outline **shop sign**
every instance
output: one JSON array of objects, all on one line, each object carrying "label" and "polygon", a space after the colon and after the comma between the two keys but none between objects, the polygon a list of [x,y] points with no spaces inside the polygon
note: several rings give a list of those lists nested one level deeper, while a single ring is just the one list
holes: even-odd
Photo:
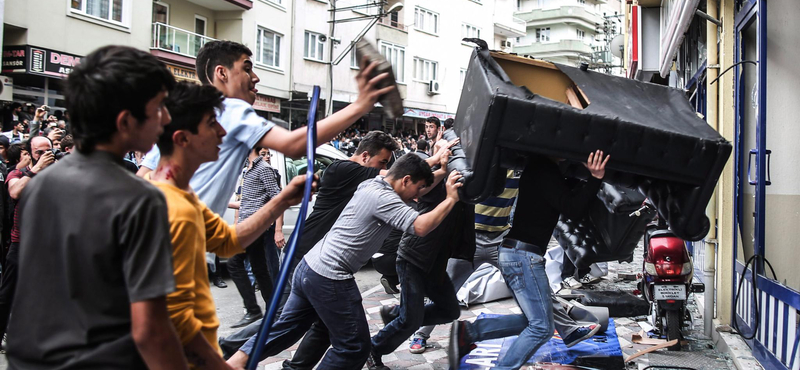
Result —
[{"label": "shop sign", "polygon": [[450,118],[455,118],[454,114],[432,111],[425,110],[412,108],[404,108],[404,112],[403,116],[413,118],[425,119],[431,117],[435,117],[441,119],[439,120],[444,120]]},{"label": "shop sign", "polygon": [[197,78],[196,71],[189,69],[171,65],[167,64],[166,66],[168,69],[178,81],[184,80],[199,84],[199,79]]},{"label": "shop sign", "polygon": [[26,46],[8,46],[3,48],[2,61],[2,73],[23,73],[27,72]]},{"label": "shop sign", "polygon": [[26,46],[8,46],[3,48],[3,67],[2,69],[4,73],[26,73],[42,75],[59,78],[65,78],[80,61],[82,57],[75,55],[28,45]]},{"label": "shop sign", "polygon": [[280,101],[278,98],[264,95],[260,94],[257,94],[255,103],[253,105],[253,109],[269,112],[280,113]]}]

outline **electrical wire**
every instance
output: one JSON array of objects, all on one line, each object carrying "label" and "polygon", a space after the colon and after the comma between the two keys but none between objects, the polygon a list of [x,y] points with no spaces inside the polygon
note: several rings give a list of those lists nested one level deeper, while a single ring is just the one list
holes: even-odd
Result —
[{"label": "electrical wire", "polygon": [[[736,320],[732,320],[732,325],[736,331],[743,339],[748,340],[755,338],[760,325],[760,305],[757,296],[757,290],[758,282],[756,274],[756,265],[754,264],[752,269],[750,270],[752,283],[752,296],[754,297],[755,313],[756,320],[751,335],[745,336],[740,329]],[[734,299],[733,307],[737,306],[745,276],[749,265],[759,259],[769,267],[773,276],[773,280],[777,281],[777,277],[771,264],[765,257],[755,254],[750,257],[746,263],[739,279],[736,295]]]},{"label": "electrical wire", "polygon": [[311,192],[314,179],[314,170],[315,152],[317,144],[316,115],[320,92],[320,86],[314,86],[308,113],[307,140],[307,164],[306,179],[303,198],[294,230],[285,249],[286,254],[281,265],[278,281],[273,292],[268,311],[263,320],[256,338],[256,342],[248,361],[246,369],[253,370],[257,368],[260,356],[269,337],[269,333],[285,288],[288,277],[289,269],[292,263],[297,245],[302,235],[309,202],[311,198]]},{"label": "electrical wire", "polygon": [[732,69],[732,68],[745,63],[752,64],[757,66],[758,64],[757,62],[750,60],[745,60],[735,63],[727,68],[721,73],[715,79],[708,84],[712,85],[727,72]]}]

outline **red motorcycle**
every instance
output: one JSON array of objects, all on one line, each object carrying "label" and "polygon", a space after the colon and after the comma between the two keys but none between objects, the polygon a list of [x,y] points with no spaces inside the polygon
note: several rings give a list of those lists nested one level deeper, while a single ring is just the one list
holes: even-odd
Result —
[{"label": "red motorcycle", "polygon": [[[691,320],[687,307],[688,294],[695,292],[704,292],[704,285],[700,283],[693,283],[693,265],[685,242],[673,234],[666,223],[661,217],[657,217],[653,222],[648,225],[645,234],[644,246],[643,277],[639,284],[639,289],[650,304],[650,321],[659,331],[662,335],[666,333],[667,341],[678,339],[678,343],[668,349],[676,352],[681,349],[680,341],[682,337],[681,332],[685,322]],[[647,207],[653,208],[652,204],[646,203],[641,209],[631,214],[632,217]]]}]

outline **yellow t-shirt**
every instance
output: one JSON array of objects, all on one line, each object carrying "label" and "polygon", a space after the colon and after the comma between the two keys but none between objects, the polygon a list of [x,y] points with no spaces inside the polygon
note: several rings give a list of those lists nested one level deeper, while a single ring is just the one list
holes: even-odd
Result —
[{"label": "yellow t-shirt", "polygon": [[169,184],[158,182],[151,182],[162,191],[167,201],[168,215],[173,253],[172,252],[176,290],[167,296],[168,311],[182,344],[188,343],[198,332],[202,333],[212,347],[222,356],[217,340],[217,330],[219,323],[210,287],[205,258],[205,251],[215,253],[222,257],[229,257],[244,251],[239,242],[234,227],[228,224],[218,215],[214,213],[193,193],[187,192]]}]

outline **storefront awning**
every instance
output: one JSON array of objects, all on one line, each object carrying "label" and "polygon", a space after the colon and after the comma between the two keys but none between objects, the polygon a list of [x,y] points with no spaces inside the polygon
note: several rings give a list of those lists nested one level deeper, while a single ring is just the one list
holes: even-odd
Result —
[{"label": "storefront awning", "polygon": [[455,118],[454,114],[426,110],[413,108],[404,108],[404,112],[403,116],[405,117],[421,119],[426,119],[430,117],[434,117],[444,120],[448,118]]}]

